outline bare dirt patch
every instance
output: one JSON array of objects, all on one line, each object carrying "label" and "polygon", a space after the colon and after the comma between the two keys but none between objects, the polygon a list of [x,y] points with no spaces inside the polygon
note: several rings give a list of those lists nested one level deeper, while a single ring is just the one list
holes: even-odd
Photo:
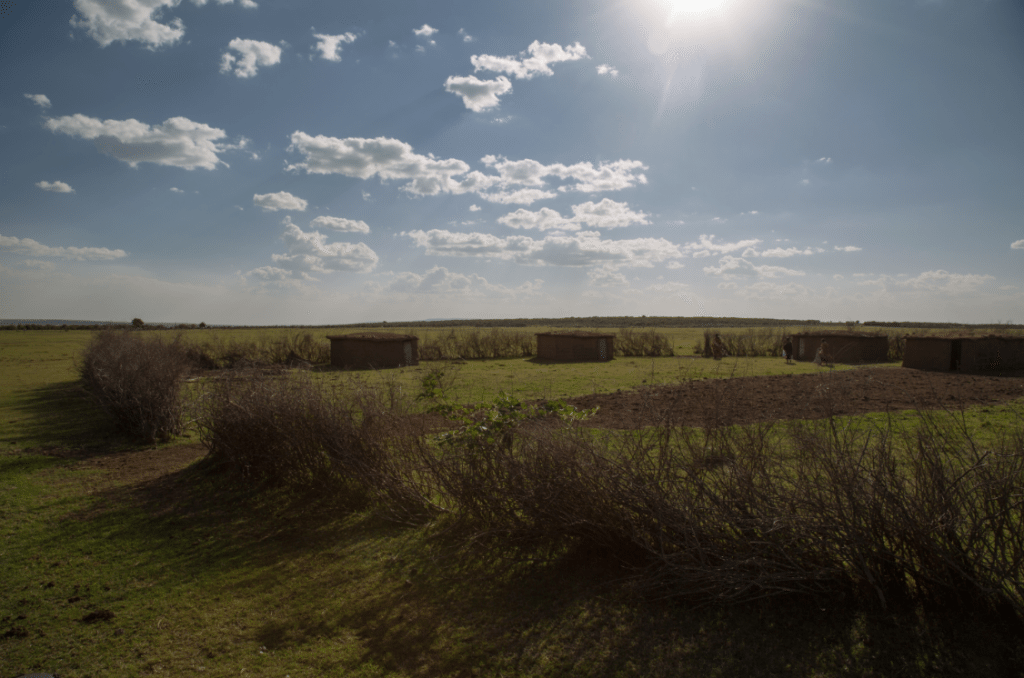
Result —
[{"label": "bare dirt patch", "polygon": [[156,479],[186,467],[207,453],[207,449],[197,442],[190,444],[104,453],[87,450],[61,447],[27,450],[61,458],[77,460],[70,468],[77,471],[101,471],[105,472],[82,476],[82,481],[91,493],[122,485],[133,485]]},{"label": "bare dirt patch", "polygon": [[601,428],[630,429],[666,421],[695,426],[750,423],[785,419],[811,419],[876,412],[949,409],[1004,402],[1024,398],[1024,375],[1000,376],[935,373],[903,368],[862,368],[814,374],[706,379],[615,393],[590,395],[569,399],[570,403],[579,408],[601,408],[587,424]]}]

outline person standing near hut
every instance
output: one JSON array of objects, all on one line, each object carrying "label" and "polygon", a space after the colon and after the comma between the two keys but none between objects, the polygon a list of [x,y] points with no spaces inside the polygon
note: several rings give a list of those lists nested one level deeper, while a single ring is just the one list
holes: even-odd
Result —
[{"label": "person standing near hut", "polygon": [[714,339],[712,343],[712,350],[713,356],[715,360],[719,360],[723,357],[724,351],[724,344],[719,334],[716,334]]},{"label": "person standing near hut", "polygon": [[787,364],[792,364],[793,356],[793,346],[791,337],[786,337],[783,347],[783,354]]},{"label": "person standing near hut", "polygon": [[822,339],[817,353],[814,362],[820,366],[829,364],[830,360],[828,353],[828,345],[825,339]]}]

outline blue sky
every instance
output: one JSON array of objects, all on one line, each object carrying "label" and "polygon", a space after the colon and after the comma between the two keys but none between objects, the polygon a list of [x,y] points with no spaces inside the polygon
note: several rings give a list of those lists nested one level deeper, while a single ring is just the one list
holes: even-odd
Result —
[{"label": "blue sky", "polygon": [[0,317],[266,324],[321,324],[449,318],[620,315],[744,316],[827,320],[1024,321],[1024,6],[1014,0],[618,0],[562,1],[56,0],[12,3],[0,19]]}]

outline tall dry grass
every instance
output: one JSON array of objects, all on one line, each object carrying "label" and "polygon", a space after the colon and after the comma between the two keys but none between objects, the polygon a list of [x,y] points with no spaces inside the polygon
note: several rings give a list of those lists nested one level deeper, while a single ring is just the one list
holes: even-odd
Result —
[{"label": "tall dry grass", "polygon": [[674,353],[671,342],[667,336],[652,329],[639,330],[630,328],[622,328],[616,333],[614,341],[614,351],[616,355],[625,356],[641,356],[645,357],[672,356]]},{"label": "tall dry grass", "polygon": [[274,336],[261,336],[255,339],[226,339],[219,337],[180,341],[195,369],[203,370],[248,368],[278,365],[296,366],[306,364],[322,364],[330,361],[330,345],[325,339],[318,339],[308,332]]},{"label": "tall dry grass", "polygon": [[418,343],[419,360],[448,360],[485,359],[530,357],[535,354],[536,342],[533,334],[519,330],[498,327],[485,330],[473,329],[461,329],[426,337]]}]

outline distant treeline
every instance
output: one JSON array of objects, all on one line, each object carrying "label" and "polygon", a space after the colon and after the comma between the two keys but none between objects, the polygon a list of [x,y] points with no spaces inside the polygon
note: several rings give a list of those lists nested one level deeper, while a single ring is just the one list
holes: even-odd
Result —
[{"label": "distant treeline", "polygon": [[[337,325],[209,325],[205,323],[147,324],[134,328],[148,330],[177,330],[210,328],[225,329],[290,329],[337,328],[341,329],[402,327],[407,328],[510,328],[533,327],[582,328],[726,328],[828,326],[898,328],[964,329],[969,328],[1024,329],[1024,324],[999,323],[989,324],[945,323],[910,321],[865,321],[829,323],[816,320],[774,319],[764,318],[625,316],[605,317],[494,319],[469,319],[360,323]],[[24,321],[0,320],[0,330],[92,330],[133,328],[131,323],[91,323],[80,321]]]},{"label": "distant treeline", "polygon": [[114,329],[159,330],[169,330],[200,329],[208,327],[205,323],[195,324],[188,323],[174,324],[156,324],[137,327],[129,323],[117,323],[113,322],[95,323],[72,322],[59,324],[58,322],[32,323],[15,323],[8,321],[0,321],[0,331],[7,330],[89,330],[94,331]]}]

